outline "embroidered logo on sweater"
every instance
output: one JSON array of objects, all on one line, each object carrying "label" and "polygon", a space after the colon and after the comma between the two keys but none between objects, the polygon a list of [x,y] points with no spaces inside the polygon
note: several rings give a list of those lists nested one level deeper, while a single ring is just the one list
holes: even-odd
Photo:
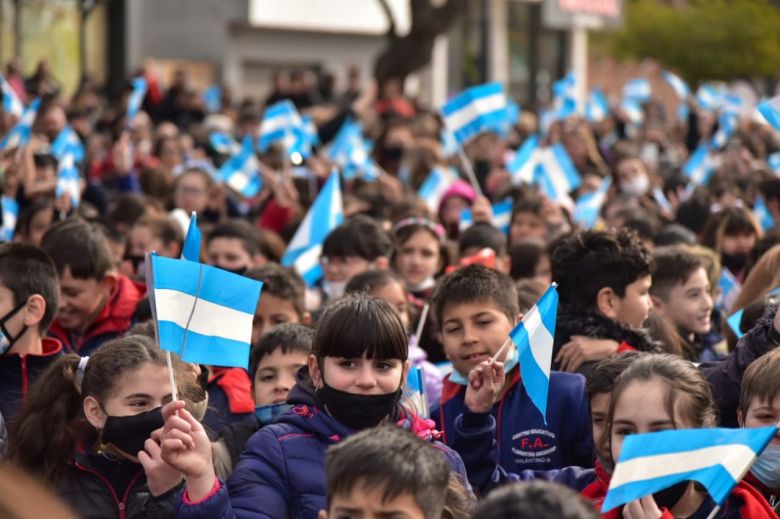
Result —
[{"label": "embroidered logo on sweater", "polygon": [[545,429],[530,429],[512,435],[512,452],[515,456],[515,463],[519,464],[540,463],[548,463],[552,462],[552,455],[557,449],[556,435]]}]

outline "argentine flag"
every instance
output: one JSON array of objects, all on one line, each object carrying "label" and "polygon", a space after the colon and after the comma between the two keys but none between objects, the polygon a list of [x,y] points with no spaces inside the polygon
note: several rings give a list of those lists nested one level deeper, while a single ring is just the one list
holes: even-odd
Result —
[{"label": "argentine flag", "polygon": [[577,95],[577,82],[576,77],[572,71],[567,76],[554,82],[552,87],[553,95],[553,104],[554,116],[556,120],[562,120],[574,115],[578,112]]},{"label": "argentine flag", "polygon": [[127,120],[126,124],[129,125],[135,118],[140,109],[148,87],[146,79],[143,77],[137,77],[132,80],[132,91],[127,102]]},{"label": "argentine flag", "polygon": [[284,266],[293,266],[309,286],[313,286],[321,278],[323,273],[320,263],[322,244],[328,235],[344,221],[342,196],[338,173],[333,172],[330,176],[296,231],[281,261]]},{"label": "argentine flag", "polygon": [[445,158],[453,156],[457,154],[458,150],[458,144],[451,132],[447,128],[443,126],[440,132],[440,139],[442,154]]},{"label": "argentine flag", "polygon": [[231,136],[223,132],[212,132],[209,136],[209,142],[212,148],[218,153],[225,155],[236,155],[241,149],[241,145]]},{"label": "argentine flag", "polygon": [[581,184],[580,176],[565,148],[562,144],[557,143],[540,150],[539,159],[535,173],[536,181],[551,200],[559,201],[567,197],[570,192],[578,188]]},{"label": "argentine flag", "polygon": [[[492,205],[492,210],[491,225],[502,231],[504,234],[508,234],[511,223],[511,218],[513,206],[513,200],[510,198]],[[460,216],[459,229],[462,231],[472,226],[474,224],[472,210],[467,208],[462,210]]]},{"label": "argentine flag", "polygon": [[711,148],[718,150],[723,149],[726,145],[731,137],[736,131],[738,124],[738,116],[734,113],[723,112],[719,118],[719,127],[711,139]]},{"label": "argentine flag", "polygon": [[221,269],[196,262],[166,258],[151,254],[153,292],[150,296],[161,349],[178,354],[186,362],[220,366],[248,367],[253,318],[263,283]]},{"label": "argentine flag", "polygon": [[79,205],[81,193],[81,176],[78,169],[75,164],[75,160],[73,155],[69,153],[64,156],[58,163],[57,180],[55,194],[57,198],[65,194],[70,195],[71,204],[74,209]]},{"label": "argentine flag", "polygon": [[776,130],[780,131],[780,96],[778,96],[761,102],[757,107],[759,112],[770,125]]},{"label": "argentine flag", "polygon": [[700,144],[684,165],[682,169],[683,173],[696,185],[700,185],[708,183],[714,169],[712,156],[706,144]]},{"label": "argentine flag", "polygon": [[773,228],[775,223],[773,218],[767,207],[763,197],[759,195],[756,197],[753,210],[753,214],[765,232]]},{"label": "argentine flag", "polygon": [[620,107],[629,122],[637,126],[642,124],[644,120],[644,113],[642,109],[641,104],[634,99],[630,98],[624,98],[621,102]]},{"label": "argentine flag", "polygon": [[671,86],[680,100],[684,101],[690,96],[691,92],[689,87],[684,80],[675,74],[669,71],[663,71],[662,74],[663,79]]},{"label": "argentine flag", "polygon": [[585,107],[585,117],[588,122],[595,123],[602,121],[609,115],[609,104],[606,98],[600,89],[594,89],[590,94]]},{"label": "argentine flag", "polygon": [[51,145],[51,153],[59,162],[67,154],[72,154],[74,162],[79,163],[83,161],[85,152],[84,147],[78,135],[70,125],[66,125],[53,141]]},{"label": "argentine flag", "polygon": [[240,151],[223,164],[219,171],[219,176],[222,182],[228,185],[231,189],[247,198],[252,198],[259,192],[262,187],[262,180],[259,174],[259,164],[255,156],[254,148],[252,144],[251,136],[247,135],[244,139]]},{"label": "argentine flag", "polygon": [[626,83],[623,88],[622,93],[624,99],[628,99],[640,104],[647,102],[652,98],[652,91],[651,86],[648,80],[643,78],[636,78]]},{"label": "argentine flag", "polygon": [[22,147],[26,146],[29,141],[32,134],[32,126],[34,122],[41,103],[41,99],[36,97],[25,110],[21,118],[11,130],[3,139],[0,143],[0,151],[5,151],[9,149]]},{"label": "argentine flag", "polygon": [[430,418],[428,400],[425,388],[425,378],[423,370],[419,365],[410,367],[403,393],[403,400],[405,407],[410,407],[420,416],[424,418]]},{"label": "argentine flag", "polygon": [[706,111],[714,111],[721,105],[721,93],[713,86],[709,84],[703,84],[698,89],[696,95],[696,100],[700,108]]},{"label": "argentine flag", "polygon": [[624,440],[619,459],[611,478],[607,495],[602,507],[602,513],[667,488],[679,482],[693,480],[703,485],[717,504],[721,504],[749,469],[754,461],[778,431],[777,427],[730,429],[723,428],[671,430],[642,434],[629,435]]},{"label": "argentine flag", "polygon": [[744,315],[744,309],[740,309],[726,318],[726,322],[732,330],[738,339],[741,339],[744,335],[740,327],[743,315]]},{"label": "argentine flag", "polygon": [[2,107],[4,112],[8,114],[12,114],[17,117],[21,117],[24,111],[24,105],[8,82],[2,74],[0,74],[0,90],[2,90]]},{"label": "argentine flag", "polygon": [[200,262],[201,244],[201,240],[202,236],[197,224],[197,216],[196,212],[192,212],[182,250],[182,259],[195,262]]},{"label": "argentine flag", "polygon": [[611,178],[607,177],[602,180],[601,184],[597,190],[593,192],[587,193],[579,197],[575,205],[573,218],[576,223],[587,229],[592,229],[596,223],[607,196],[608,191],[611,186]]},{"label": "argentine flag", "polygon": [[780,174],[780,152],[776,152],[771,154],[767,158],[767,163],[769,167],[775,175]]},{"label": "argentine flag", "polygon": [[715,306],[722,312],[729,312],[742,288],[739,282],[727,268],[722,268],[718,286],[720,294]]},{"label": "argentine flag", "polygon": [[204,105],[207,111],[212,113],[220,111],[222,107],[221,102],[222,89],[218,86],[215,85],[210,87],[204,91],[203,95],[203,99]]},{"label": "argentine flag", "polygon": [[3,194],[0,198],[0,203],[2,206],[2,227],[0,227],[0,241],[11,241],[13,238],[19,211],[19,207],[18,202],[14,199]]},{"label": "argentine flag", "polygon": [[507,167],[512,177],[512,181],[513,185],[530,184],[534,181],[534,172],[538,163],[540,151],[538,135],[532,135],[526,139],[517,151]]},{"label": "argentine flag", "polygon": [[508,102],[501,83],[495,82],[472,87],[467,89],[446,103],[441,110],[446,127],[451,131],[460,146],[473,137],[484,131],[490,131],[506,123]]},{"label": "argentine flag", "polygon": [[553,283],[510,333],[510,338],[518,349],[522,383],[529,397],[547,422],[546,413],[555,328],[557,316],[558,296],[555,283]]},{"label": "argentine flag", "polygon": [[459,178],[449,167],[435,167],[430,173],[418,190],[418,195],[426,204],[432,215],[437,214],[442,197],[447,190]]},{"label": "argentine flag", "polygon": [[293,103],[289,100],[284,99],[266,108],[263,119],[260,126],[260,134],[258,140],[258,149],[262,152],[267,151],[271,144],[281,141],[287,153],[292,153],[291,149],[295,143],[296,137],[295,132],[300,130],[303,126],[303,122]]}]

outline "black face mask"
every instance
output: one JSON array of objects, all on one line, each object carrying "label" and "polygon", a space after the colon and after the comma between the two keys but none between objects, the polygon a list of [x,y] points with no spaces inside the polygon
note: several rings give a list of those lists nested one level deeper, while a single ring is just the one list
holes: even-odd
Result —
[{"label": "black face mask", "polygon": [[246,266],[245,266],[233,269],[229,269],[224,267],[218,267],[229,272],[239,275],[243,275],[248,271],[248,267]]},{"label": "black face mask", "polygon": [[317,391],[317,397],[327,412],[337,420],[352,429],[358,431],[373,427],[377,425],[388,416],[395,417],[397,405],[402,395],[402,388],[392,393],[376,395],[362,395],[350,393],[333,388],[323,382],[324,387]]},{"label": "black face mask", "polygon": [[402,157],[404,152],[404,148],[400,146],[392,146],[388,147],[384,147],[381,151],[383,161],[392,162],[399,162]]},{"label": "black face mask", "polygon": [[138,452],[144,449],[144,444],[154,430],[161,428],[164,423],[160,406],[156,408],[136,415],[124,416],[108,416],[101,437],[103,443],[109,443],[130,456],[136,456]]},{"label": "black face mask", "polygon": [[145,262],[145,255],[126,255],[125,259],[131,263],[133,268],[133,271],[137,273],[139,272],[139,266]]},{"label": "black face mask", "polygon": [[724,266],[733,272],[738,272],[742,270],[746,264],[748,260],[748,254],[728,254],[722,253],[721,256],[722,261],[722,265]]},{"label": "black face mask", "polygon": [[665,507],[670,510],[673,508],[682,497],[689,485],[689,481],[683,481],[655,493],[652,496],[659,508]]}]

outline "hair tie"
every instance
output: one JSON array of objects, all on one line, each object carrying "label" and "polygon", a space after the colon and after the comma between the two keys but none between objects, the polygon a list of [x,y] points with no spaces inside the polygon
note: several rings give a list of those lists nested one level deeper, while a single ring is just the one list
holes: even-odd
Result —
[{"label": "hair tie", "polygon": [[445,231],[443,226],[425,218],[419,217],[408,217],[397,222],[393,228],[393,232],[396,233],[403,228],[412,225],[419,225],[427,228],[435,234],[441,242],[445,240]]},{"label": "hair tie", "polygon": [[79,388],[81,387],[83,381],[85,370],[87,366],[89,360],[89,356],[85,356],[80,359],[77,369],[75,374],[76,382]]}]

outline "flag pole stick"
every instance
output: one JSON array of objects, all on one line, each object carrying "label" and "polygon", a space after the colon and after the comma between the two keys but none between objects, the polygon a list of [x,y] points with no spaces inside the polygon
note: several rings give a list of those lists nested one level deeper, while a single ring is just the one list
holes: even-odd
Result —
[{"label": "flag pole stick", "polygon": [[508,349],[512,341],[511,337],[506,339],[506,340],[492,358],[493,361],[497,361],[497,359],[503,355]]},{"label": "flag pole stick", "polygon": [[[169,381],[171,385],[171,390],[173,402],[178,400],[177,387],[175,381],[173,368],[172,361],[171,352],[165,349],[166,360],[169,376]],[[159,348],[159,340],[157,336],[157,331],[155,325],[155,339]]]},{"label": "flag pole stick", "polygon": [[[145,262],[147,287],[151,287],[150,303],[154,325],[154,340],[157,347],[161,348],[158,329],[159,325],[153,294],[154,294],[152,255],[147,253]],[[165,350],[166,362],[168,370],[169,380],[171,387],[172,401],[178,401],[178,393],[174,375],[172,359],[170,351]]]},{"label": "flag pole stick", "polygon": [[424,326],[426,322],[430,306],[427,302],[424,305],[418,325],[414,337],[414,344],[418,345]]},{"label": "flag pole stick", "polygon": [[457,149],[459,158],[462,164],[467,177],[469,181],[479,196],[484,196],[472,166],[470,162],[466,156],[462,147],[459,143]]},{"label": "flag pole stick", "polygon": [[718,505],[716,505],[714,509],[712,511],[708,516],[707,519],[714,519],[719,511],[720,510],[720,506]]}]

